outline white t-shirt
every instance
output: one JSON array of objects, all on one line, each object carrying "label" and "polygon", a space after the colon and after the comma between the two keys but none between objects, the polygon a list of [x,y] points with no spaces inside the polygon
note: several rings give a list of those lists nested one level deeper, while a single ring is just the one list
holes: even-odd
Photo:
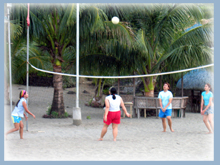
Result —
[{"label": "white t-shirt", "polygon": [[13,110],[11,115],[14,116],[18,116],[23,118],[24,116],[24,110],[25,112],[22,102],[25,102],[26,104],[26,99],[22,97],[19,102],[17,107],[16,105],[14,109],[15,110]]},{"label": "white t-shirt", "polygon": [[[169,99],[172,98],[173,98],[173,96],[172,92],[168,91],[164,92],[165,91],[161,91],[158,96],[158,99],[159,97],[162,101],[162,104],[163,108],[169,103]],[[168,109],[172,109],[172,103],[170,103],[170,105],[166,108]]]},{"label": "white t-shirt", "polygon": [[115,95],[116,99],[115,97],[115,100],[113,100],[113,95],[109,95],[108,97],[107,95],[105,99],[109,100],[110,108],[109,106],[109,111],[113,112],[118,111],[120,111],[121,97],[119,95]]}]

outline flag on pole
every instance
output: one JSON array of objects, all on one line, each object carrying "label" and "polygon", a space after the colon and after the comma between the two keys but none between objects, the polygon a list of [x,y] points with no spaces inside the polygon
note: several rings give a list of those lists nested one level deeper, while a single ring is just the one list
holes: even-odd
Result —
[{"label": "flag on pole", "polygon": [[31,25],[30,24],[29,13],[29,4],[28,2],[28,7],[27,20],[26,18],[27,22],[27,26]]}]

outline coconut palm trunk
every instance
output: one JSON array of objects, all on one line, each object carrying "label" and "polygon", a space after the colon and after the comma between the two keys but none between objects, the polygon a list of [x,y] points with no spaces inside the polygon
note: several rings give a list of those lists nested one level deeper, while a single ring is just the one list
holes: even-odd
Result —
[{"label": "coconut palm trunk", "polygon": [[[58,113],[59,115],[60,116],[65,113],[63,97],[63,89],[62,85],[63,85],[62,79],[62,75],[58,75],[54,74],[53,77],[54,94],[52,104],[51,111],[50,113],[54,111]],[[53,71],[56,72],[61,73],[61,66],[54,65],[53,67]]]},{"label": "coconut palm trunk", "polygon": [[97,107],[101,107],[102,106],[102,102],[103,90],[105,82],[105,78],[104,80],[102,79],[98,79],[97,88],[96,86],[95,94],[93,98],[93,100],[91,104],[92,106]]}]

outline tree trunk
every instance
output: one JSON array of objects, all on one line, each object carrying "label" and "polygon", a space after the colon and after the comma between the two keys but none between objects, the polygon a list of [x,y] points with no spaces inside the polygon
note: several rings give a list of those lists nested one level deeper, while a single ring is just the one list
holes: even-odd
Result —
[{"label": "tree trunk", "polygon": [[[63,115],[65,113],[63,97],[63,92],[62,83],[63,85],[62,79],[62,75],[58,75],[54,74],[53,77],[54,94],[53,99],[51,110],[51,112],[53,111],[58,112],[59,116]],[[54,65],[53,68],[54,72],[58,72],[61,73],[61,66]]]},{"label": "tree trunk", "polygon": [[91,106],[94,107],[102,107],[102,102],[103,90],[105,82],[105,80],[99,79],[98,78],[97,88],[96,86],[95,94],[91,103]]},{"label": "tree trunk", "polygon": [[150,90],[149,92],[144,92],[144,96],[149,97],[154,97],[154,90]]},{"label": "tree trunk", "polygon": [[144,84],[145,87],[144,92],[144,96],[149,97],[154,97],[154,92],[156,81],[156,76],[154,77],[147,78],[144,80],[145,86]]}]

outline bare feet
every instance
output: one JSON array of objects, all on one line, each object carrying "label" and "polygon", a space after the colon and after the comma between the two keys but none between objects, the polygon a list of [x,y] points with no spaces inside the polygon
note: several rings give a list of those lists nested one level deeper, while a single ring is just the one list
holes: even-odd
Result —
[{"label": "bare feet", "polygon": [[166,130],[161,131],[164,132],[166,132]]},{"label": "bare feet", "polygon": [[116,141],[116,139],[112,140],[115,141]]},{"label": "bare feet", "polygon": [[171,132],[174,132],[173,128],[172,130],[171,128]]},{"label": "bare feet", "polygon": [[212,132],[208,132],[205,134],[212,134]]},{"label": "bare feet", "polygon": [[99,138],[98,141],[103,141],[103,138]]}]

